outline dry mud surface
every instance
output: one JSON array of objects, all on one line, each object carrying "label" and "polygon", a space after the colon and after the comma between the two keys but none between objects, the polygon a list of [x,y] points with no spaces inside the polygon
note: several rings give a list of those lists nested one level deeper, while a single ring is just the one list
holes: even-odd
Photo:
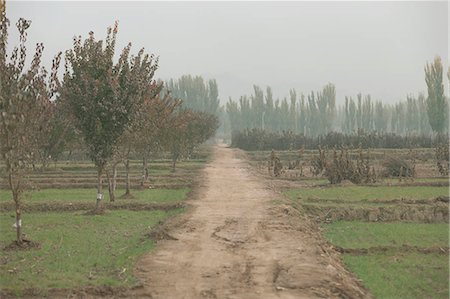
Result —
[{"label": "dry mud surface", "polygon": [[204,170],[204,179],[195,199],[189,202],[194,206],[191,211],[183,215],[183,219],[169,230],[170,238],[159,241],[157,249],[141,258],[134,272],[142,280],[143,287],[134,292],[132,296],[142,298],[342,298],[373,298],[351,273],[344,269],[337,251],[325,242],[314,223],[296,209],[284,203],[283,197],[270,188],[270,184],[251,170],[241,152],[221,146],[215,146],[214,157]]}]

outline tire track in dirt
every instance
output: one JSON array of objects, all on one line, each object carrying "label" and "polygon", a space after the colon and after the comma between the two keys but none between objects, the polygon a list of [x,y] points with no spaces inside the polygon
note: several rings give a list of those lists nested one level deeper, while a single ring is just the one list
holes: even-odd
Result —
[{"label": "tire track in dirt", "polygon": [[280,203],[274,204],[274,198],[283,202],[283,198],[269,187],[268,183],[254,173],[244,159],[240,159],[241,152],[221,146],[215,146],[213,159],[204,169],[204,184],[199,188],[197,199],[190,202],[194,207],[186,216],[186,220],[178,227],[169,232],[176,240],[164,240],[158,243],[157,249],[139,260],[135,272],[144,286],[135,292],[134,297],[161,298],[336,298],[372,298],[353,275],[344,269],[340,262],[339,253],[324,241],[314,224],[297,210],[286,204]]}]

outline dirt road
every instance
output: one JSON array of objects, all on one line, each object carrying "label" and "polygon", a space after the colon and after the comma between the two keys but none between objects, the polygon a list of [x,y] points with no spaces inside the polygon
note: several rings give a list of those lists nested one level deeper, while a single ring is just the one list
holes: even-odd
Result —
[{"label": "dirt road", "polygon": [[158,243],[157,249],[140,260],[135,273],[142,280],[144,287],[135,295],[140,297],[157,298],[366,298],[371,297],[352,275],[343,268],[335,251],[325,242],[313,224],[299,211],[284,203],[282,196],[271,189],[269,183],[253,172],[243,158],[244,153],[222,146],[215,146],[213,160],[205,167],[203,184],[199,187],[197,198],[190,202],[194,207],[192,211],[186,214],[184,222],[169,233],[178,240],[165,240]]}]

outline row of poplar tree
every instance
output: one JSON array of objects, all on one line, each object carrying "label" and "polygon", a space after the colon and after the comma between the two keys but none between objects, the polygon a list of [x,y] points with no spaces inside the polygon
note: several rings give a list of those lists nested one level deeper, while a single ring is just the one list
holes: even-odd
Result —
[{"label": "row of poplar tree", "polygon": [[[189,156],[196,146],[213,136],[218,126],[218,117],[214,114],[198,110],[169,93],[162,82],[153,79],[158,66],[158,58],[142,49],[132,56],[130,42],[120,53],[119,58],[115,59],[118,23],[107,29],[106,40],[97,40],[92,31],[85,40],[81,36],[73,38],[73,47],[64,52],[64,70],[62,78],[57,75],[63,53],[55,55],[50,73],[43,67],[41,61],[44,45],[37,45],[29,66],[26,62],[27,51],[26,46],[27,30],[32,22],[20,18],[16,25],[19,32],[19,43],[8,53],[7,48],[10,23],[6,16],[4,1],[0,1],[0,93],[0,149],[5,168],[5,174],[15,202],[17,237],[18,242],[22,242],[21,225],[21,194],[24,190],[25,176],[32,166],[53,159],[74,143],[79,144],[92,160],[97,168],[97,183],[96,210],[100,209],[100,205],[103,195],[103,179],[106,174],[110,196],[114,199],[116,165],[123,161],[128,174],[131,155],[143,158],[143,181],[146,175],[146,161],[151,153],[157,151],[170,152],[174,166],[179,158]],[[217,86],[211,83],[205,86],[214,105],[217,101]],[[127,175],[127,190],[129,193],[129,175]]]},{"label": "row of poplar tree", "polygon": [[[267,86],[266,93],[259,86],[254,86],[254,93],[249,96],[241,96],[238,101],[229,100],[226,106],[232,131],[240,131],[256,128],[272,132],[289,131],[310,136],[316,136],[325,135],[330,132],[340,132],[351,134],[363,131],[367,132],[392,133],[401,135],[412,134],[429,134],[433,131],[440,134],[448,131],[448,98],[444,96],[443,69],[441,59],[437,56],[434,61],[425,67],[425,78],[428,90],[428,96],[419,93],[418,97],[408,96],[406,100],[393,104],[386,104],[380,101],[373,100],[370,95],[357,94],[356,98],[346,97],[344,105],[337,107],[335,87],[333,84],[328,84],[320,91],[298,96],[294,89],[290,90],[289,99],[274,100],[271,88]],[[450,81],[450,70],[448,74]]]}]

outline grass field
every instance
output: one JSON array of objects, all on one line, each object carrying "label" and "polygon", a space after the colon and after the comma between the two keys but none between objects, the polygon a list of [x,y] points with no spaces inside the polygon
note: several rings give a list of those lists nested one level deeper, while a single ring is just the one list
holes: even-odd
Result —
[{"label": "grass field", "polygon": [[[71,188],[69,189],[43,189],[38,191],[26,192],[23,195],[24,201],[30,202],[49,201],[57,203],[58,202],[95,202],[96,190],[92,189]],[[190,189],[186,188],[181,189],[155,189],[135,190],[131,190],[131,193],[134,197],[133,201],[160,202],[177,202],[185,199]],[[11,201],[12,199],[11,192],[8,190],[0,190],[0,202],[5,201]],[[115,194],[117,198],[124,193],[124,189],[118,189]],[[104,192],[105,200],[109,202],[109,195],[107,189]],[[128,199],[115,199],[118,201],[131,201]]]},{"label": "grass field", "polygon": [[449,278],[448,255],[440,254],[405,253],[396,255],[380,254],[361,256],[356,256],[344,254],[343,259],[348,268],[357,275],[376,298],[385,299],[399,299],[448,298],[449,294]]},{"label": "grass field", "polygon": [[378,246],[400,246],[405,245],[423,247],[431,247],[438,246],[446,247],[449,243],[449,228],[447,223],[435,223],[431,224],[425,223],[403,223],[399,222],[391,223],[379,223],[356,221],[338,221],[330,224],[324,224],[326,238],[335,245],[345,248],[366,248]]},{"label": "grass field", "polygon": [[351,249],[359,249],[375,247],[387,247],[388,251],[381,253],[356,255],[350,254],[342,254],[343,261],[351,271],[355,273],[377,298],[448,298],[448,285],[449,271],[448,254],[440,253],[424,253],[406,251],[403,246],[415,246],[419,248],[441,247],[447,249],[449,242],[449,228],[447,223],[432,224],[418,223],[380,223],[353,221],[339,221],[329,224],[323,225],[325,232],[325,237],[336,246]]},{"label": "grass field", "polygon": [[[132,274],[133,269],[136,258],[153,247],[154,242],[144,235],[156,224],[169,216],[179,213],[179,209],[168,212],[158,211],[135,212],[123,210],[119,211],[108,211],[106,215],[94,216],[84,216],[82,212],[70,213],[35,213],[23,215],[24,231],[30,239],[40,242],[43,248],[39,250],[17,251],[3,251],[2,256],[2,262],[0,266],[0,283],[1,287],[15,290],[18,294],[26,288],[36,288],[44,290],[51,288],[70,288],[89,285],[129,286],[137,282]],[[15,239],[15,230],[10,226],[14,222],[13,213],[1,214],[0,246],[4,247]]]},{"label": "grass field", "polygon": [[[168,207],[168,211],[158,210],[142,210],[136,211],[126,210],[135,204],[168,204],[180,202],[186,199],[193,186],[194,178],[204,166],[207,156],[200,159],[181,162],[177,163],[177,170],[172,173],[170,161],[162,160],[152,161],[149,166],[149,185],[154,186],[159,184],[167,187],[139,189],[133,188],[141,178],[140,161],[132,162],[131,173],[133,199],[120,199],[124,191],[124,166],[118,165],[118,188],[116,192],[116,203],[131,203],[118,209],[107,209],[105,215],[85,216],[86,210],[79,210],[63,212],[53,212],[46,210],[45,206],[62,207],[68,204],[80,203],[77,209],[89,203],[95,204],[96,191],[95,187],[96,181],[96,171],[91,162],[85,161],[52,164],[48,169],[31,173],[28,177],[35,190],[23,193],[23,204],[38,205],[44,208],[22,214],[23,232],[26,238],[41,244],[41,249],[13,251],[3,251],[0,260],[0,290],[10,290],[19,296],[29,289],[36,289],[43,297],[52,289],[70,289],[91,286],[131,287],[138,282],[132,274],[137,258],[154,247],[154,242],[147,235],[151,228],[172,216],[180,213],[184,209]],[[3,248],[16,239],[15,230],[12,226],[14,219],[14,210],[2,209],[9,212],[0,213],[0,247]],[[8,205],[12,203],[10,190],[0,188],[0,204]],[[104,201],[109,203],[109,194],[105,178],[104,181]],[[172,188],[172,184],[179,184],[179,188]],[[54,182],[58,187],[51,187]],[[85,187],[78,188],[78,184]]]},{"label": "grass field", "polygon": [[403,198],[408,199],[428,199],[440,196],[448,196],[449,191],[448,187],[412,186],[338,186],[334,187],[310,188],[292,189],[284,193],[294,200],[323,199],[327,200],[334,199],[340,200],[348,202],[355,201],[363,201],[380,199],[385,200],[399,199]]}]

